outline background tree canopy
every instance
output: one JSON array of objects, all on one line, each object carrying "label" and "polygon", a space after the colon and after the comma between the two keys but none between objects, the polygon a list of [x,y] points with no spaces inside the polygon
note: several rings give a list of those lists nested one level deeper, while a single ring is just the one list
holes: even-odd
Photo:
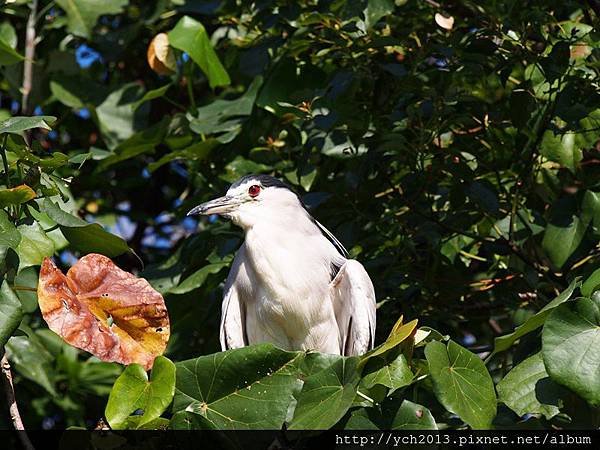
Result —
[{"label": "background tree canopy", "polygon": [[[0,24],[0,139],[3,161],[0,194],[0,341],[13,367],[15,388],[24,422],[30,428],[94,427],[103,415],[113,428],[281,428],[381,428],[598,427],[600,423],[600,306],[598,262],[600,254],[600,43],[598,2],[356,0],[242,1],[15,0],[3,3]],[[336,358],[316,353],[286,352],[265,344],[233,351],[228,359],[217,353],[222,284],[242,235],[226,220],[195,220],[184,215],[194,206],[224,192],[232,181],[247,173],[270,173],[290,183],[314,213],[366,267],[376,288],[378,309],[377,351],[364,357]],[[171,321],[171,337],[164,357],[159,357],[149,378],[140,366],[103,362],[64,343],[41,319],[35,290],[42,258],[50,255],[64,269],[89,252],[107,254],[123,269],[147,279],[165,298]],[[9,415],[1,414],[0,426],[11,427]],[[219,386],[205,389],[212,376]]]}]

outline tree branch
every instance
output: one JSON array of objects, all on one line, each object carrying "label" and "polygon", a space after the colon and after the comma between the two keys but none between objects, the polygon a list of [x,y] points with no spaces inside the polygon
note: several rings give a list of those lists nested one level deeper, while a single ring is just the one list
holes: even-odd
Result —
[{"label": "tree branch", "polygon": [[5,394],[9,407],[10,417],[15,429],[19,432],[18,435],[25,450],[35,450],[25,431],[24,425],[20,415],[16,399],[12,377],[11,367],[6,355],[3,350],[0,363],[5,389]]},{"label": "tree branch", "polygon": [[[29,103],[29,96],[31,92],[33,81],[33,64],[35,56],[36,36],[36,18],[37,14],[38,0],[32,0],[30,3],[31,10],[27,21],[26,28],[25,57],[23,71],[22,94],[21,110],[24,115],[28,115],[32,112]],[[31,145],[31,136],[29,131],[24,134],[28,145]]]}]

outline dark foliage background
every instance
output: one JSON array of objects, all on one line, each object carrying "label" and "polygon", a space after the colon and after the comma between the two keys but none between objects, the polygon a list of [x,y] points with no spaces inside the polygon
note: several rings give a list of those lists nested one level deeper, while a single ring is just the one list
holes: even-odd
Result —
[{"label": "dark foliage background", "polygon": [[[580,276],[587,278],[598,266],[600,227],[600,124],[598,2],[351,0],[321,1],[133,1],[4,2],[0,24],[0,116],[44,115],[57,117],[51,129],[30,131],[33,157],[19,157],[20,137],[9,135],[10,185],[29,184],[41,198],[5,211],[33,244],[16,249],[3,245],[2,272],[11,285],[35,287],[41,257],[54,254],[65,269],[88,248],[85,243],[58,230],[40,207],[42,197],[49,197],[63,209],[122,237],[134,252],[109,251],[119,266],[147,278],[166,298],[173,332],[166,355],[175,362],[217,351],[221,286],[241,237],[239,230],[223,220],[195,220],[184,215],[195,205],[223,193],[231,182],[247,173],[270,173],[292,184],[315,214],[365,266],[375,284],[378,301],[377,343],[383,342],[399,315],[439,331],[485,358],[493,349],[494,338],[512,331]],[[122,369],[116,364],[100,363],[61,342],[43,323],[33,292],[16,289],[25,313],[20,330],[7,344],[25,422],[35,429],[94,425],[103,414],[107,394]],[[184,15],[202,22],[219,59],[206,52],[198,57],[214,68],[220,60],[226,72],[208,74],[181,48],[173,48],[177,64],[172,75],[155,74],[146,61],[147,46],[156,34],[172,30]],[[597,426],[598,410],[575,394],[564,400],[560,415],[546,419],[535,414],[525,426]],[[536,331],[487,361],[491,377],[498,383],[514,365],[541,348]],[[35,54],[30,94],[24,93],[24,61],[10,52],[25,55],[27,23],[34,3]],[[428,405],[437,421],[459,427],[460,419],[447,413],[426,387],[411,399]],[[520,418],[502,406],[495,421],[515,425]]]}]

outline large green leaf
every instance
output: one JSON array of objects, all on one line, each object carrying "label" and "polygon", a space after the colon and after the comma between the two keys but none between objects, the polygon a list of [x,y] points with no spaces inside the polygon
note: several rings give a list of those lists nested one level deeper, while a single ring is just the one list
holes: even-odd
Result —
[{"label": "large green leaf", "polygon": [[440,342],[432,341],[425,348],[425,353],[436,397],[447,410],[456,414],[466,423],[474,429],[489,429],[496,414],[496,398],[493,381],[482,360],[474,354],[452,341],[449,341],[447,346]]},{"label": "large green leaf", "polygon": [[10,205],[18,205],[26,202],[36,197],[36,193],[29,186],[25,185],[20,185],[14,188],[6,189],[0,189],[0,208],[4,208]]},{"label": "large green leaf", "polygon": [[565,290],[560,293],[557,297],[546,305],[539,311],[530,317],[521,325],[516,328],[512,333],[495,338],[494,344],[494,354],[505,350],[511,347],[513,343],[529,332],[533,331],[543,325],[548,315],[553,309],[562,303],[570,299],[576,288],[577,288],[581,285],[580,278],[575,278]]},{"label": "large green leaf", "polygon": [[61,231],[72,247],[84,253],[99,253],[111,257],[117,256],[130,250],[127,243],[120,237],[106,231],[98,224],[91,224],[67,212],[62,210],[54,203],[50,199],[46,198],[43,203],[44,212],[60,226]]},{"label": "large green leaf", "polygon": [[230,84],[230,79],[213,48],[208,35],[203,25],[199,22],[188,16],[184,16],[178,22],[174,28],[168,33],[170,45],[187,53],[196,64],[200,67],[207,77],[210,87],[225,86]]},{"label": "large green leaf", "polygon": [[581,294],[586,297],[590,297],[594,292],[600,288],[600,269],[596,269],[585,281],[581,286]]},{"label": "large green leaf", "polygon": [[550,419],[559,413],[562,406],[561,397],[564,393],[560,387],[549,378],[544,365],[541,353],[537,353],[526,359],[513,368],[497,385],[498,400],[504,403],[517,414],[521,416],[528,414],[541,414]]},{"label": "large green leaf", "polygon": [[21,306],[21,302],[9,286],[7,281],[5,279],[0,287],[0,352],[8,340],[19,325],[23,316],[23,312]]},{"label": "large green leaf", "polygon": [[302,387],[302,382],[298,376],[301,364],[305,356],[304,352],[287,352],[276,348],[269,344],[262,344],[205,356],[177,363],[177,381],[173,409],[175,413],[183,411],[194,413],[197,417],[199,426],[204,428],[229,429],[280,429],[286,419],[290,406],[294,400],[294,394],[298,393]]},{"label": "large green leaf", "polygon": [[0,122],[0,134],[7,133],[19,134],[24,131],[36,128],[41,128],[49,130],[51,129],[50,124],[56,121],[56,117],[50,116],[36,116],[32,117],[22,116],[15,116]]},{"label": "large green leaf", "polygon": [[358,384],[360,380],[360,372],[358,368],[359,357],[336,357],[333,363],[306,378],[301,392],[296,396],[298,402],[289,429],[328,429],[337,423],[346,413],[351,406],[356,395]]},{"label": "large green leaf", "polygon": [[[401,354],[388,364],[384,363],[382,367],[369,373],[362,378],[360,386],[369,389],[378,384],[388,387],[391,393],[397,389],[411,384],[414,378],[414,375],[411,370],[404,354]],[[373,364],[378,358],[371,358],[369,365]]]},{"label": "large green leaf", "polygon": [[93,29],[100,16],[112,14],[119,14],[128,3],[128,0],[57,0],[56,3],[66,12],[68,20],[67,25],[68,31],[73,34],[85,38],[91,38]]},{"label": "large green leaf", "polygon": [[550,160],[558,163],[569,169],[573,173],[575,172],[583,156],[582,154],[582,150],[576,145],[574,133],[567,133],[560,136],[555,135],[551,130],[545,130],[540,146],[541,152],[544,156]]},{"label": "large green leaf", "polygon": [[38,223],[36,222],[30,225],[21,225],[17,228],[21,235],[21,240],[17,248],[17,253],[19,257],[19,271],[27,267],[41,264],[45,257],[51,256],[55,250],[53,241],[47,235]]},{"label": "large green leaf", "polygon": [[170,152],[162,157],[157,161],[148,165],[148,169],[153,172],[164,165],[172,161],[181,159],[187,161],[198,161],[206,159],[214,148],[219,144],[219,141],[211,138],[200,142],[195,143],[184,149]]},{"label": "large green leaf", "polygon": [[105,413],[107,420],[113,429],[122,429],[126,427],[128,418],[135,410],[143,410],[142,416],[136,419],[135,428],[140,428],[158,418],[166,409],[173,399],[175,388],[175,365],[167,358],[159,355],[154,362],[149,380],[144,368],[138,364],[129,365],[116,381],[110,394]]},{"label": "large green leaf", "polygon": [[346,430],[437,430],[438,428],[434,418],[429,409],[422,405],[412,402],[401,397],[392,396],[387,398],[382,402],[380,407],[363,408],[354,410],[345,426]]},{"label": "large green leaf", "polygon": [[569,388],[581,396],[593,405],[600,407],[600,296],[594,295],[591,299],[585,298],[559,306],[551,312],[545,323],[542,334],[542,353],[545,366],[548,373],[553,380]]},{"label": "large green leaf", "polygon": [[54,357],[35,339],[23,336],[11,337],[6,346],[8,353],[9,359],[19,374],[24,377],[43,387],[52,396],[56,395],[56,391],[52,379],[53,372],[51,366]]}]

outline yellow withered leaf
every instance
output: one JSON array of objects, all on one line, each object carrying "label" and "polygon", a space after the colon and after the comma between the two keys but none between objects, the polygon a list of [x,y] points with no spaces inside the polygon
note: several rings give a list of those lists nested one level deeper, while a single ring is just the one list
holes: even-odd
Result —
[{"label": "yellow withered leaf", "polygon": [[89,254],[78,260],[65,275],[56,266],[51,259],[46,258],[41,266],[38,288],[38,296],[41,312],[50,329],[61,336],[69,344],[89,352],[104,361],[118,362],[124,364],[138,363],[148,370],[152,367],[155,357],[164,353],[170,334],[169,320],[163,297],[146,281],[120,269],[107,257],[97,254]]}]

